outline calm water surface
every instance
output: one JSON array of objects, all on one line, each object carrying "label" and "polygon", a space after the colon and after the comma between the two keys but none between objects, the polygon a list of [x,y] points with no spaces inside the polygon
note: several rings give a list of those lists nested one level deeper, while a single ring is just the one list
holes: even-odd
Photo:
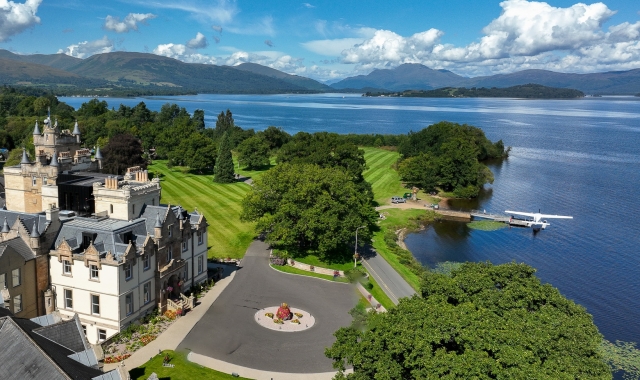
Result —
[{"label": "calm water surface", "polygon": [[[614,97],[564,101],[496,99],[425,99],[363,98],[359,96],[326,94],[322,95],[207,95],[147,98],[143,99],[104,99],[117,109],[120,103],[132,106],[143,100],[151,110],[158,110],[166,102],[177,103],[191,112],[204,108],[207,126],[214,126],[217,113],[231,108],[237,125],[261,130],[270,125],[280,126],[290,133],[324,131],[343,133],[380,133],[397,134],[420,129],[441,120],[470,124],[482,128],[490,140],[502,139],[513,150],[507,161],[491,165],[496,181],[474,202],[453,203],[452,207],[485,209],[489,212],[501,212],[508,209],[575,216],[573,220],[552,220],[550,228],[535,235],[530,230],[515,228],[489,232],[471,230],[461,223],[449,222],[438,223],[419,233],[406,237],[407,246],[423,264],[431,267],[441,261],[460,261],[523,262],[537,268],[540,279],[557,287],[566,296],[587,308],[602,333],[610,340],[640,341],[640,199],[640,98]],[[77,109],[87,98],[60,98]]]}]

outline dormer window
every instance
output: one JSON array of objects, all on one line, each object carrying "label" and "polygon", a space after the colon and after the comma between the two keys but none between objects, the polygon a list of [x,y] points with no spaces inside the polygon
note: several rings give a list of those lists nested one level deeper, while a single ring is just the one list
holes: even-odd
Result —
[{"label": "dormer window", "polygon": [[72,273],[72,269],[71,264],[69,260],[63,260],[63,274],[67,275],[71,275]]},{"label": "dormer window", "polygon": [[48,183],[48,178],[45,176],[44,175],[42,182],[43,180],[43,185],[47,185]]},{"label": "dormer window", "polygon": [[198,231],[197,234],[198,241],[198,245],[204,244],[203,243],[203,235],[202,231]]},{"label": "dormer window", "polygon": [[90,267],[90,279],[95,280],[99,280],[99,273],[98,266],[94,264],[91,264]]},{"label": "dormer window", "polygon": [[124,266],[125,278],[126,280],[130,280],[132,277],[132,267],[131,263],[126,263]]}]

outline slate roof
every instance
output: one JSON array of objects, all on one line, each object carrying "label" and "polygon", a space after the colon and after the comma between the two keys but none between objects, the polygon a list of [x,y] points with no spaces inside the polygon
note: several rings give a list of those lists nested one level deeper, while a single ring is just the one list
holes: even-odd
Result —
[{"label": "slate roof", "polygon": [[21,239],[21,238],[17,237],[10,240],[6,241],[0,243],[0,256],[2,256],[7,250],[11,250],[17,253],[21,256],[27,261],[35,259],[35,255],[29,246]]},{"label": "slate roof", "polygon": [[145,220],[139,219],[128,221],[106,218],[99,219],[83,218],[77,218],[64,222],[54,244],[56,249],[65,239],[74,252],[80,253],[81,245],[83,241],[83,233],[92,234],[94,247],[104,256],[108,252],[113,253],[117,259],[124,253],[128,245],[124,239],[125,234],[131,232],[133,238],[138,247],[141,247],[142,243],[146,237],[147,233],[145,226]]},{"label": "slate roof", "polygon": [[42,336],[53,341],[66,348],[76,353],[90,349],[91,347],[85,337],[79,320],[76,314],[72,319],[34,329],[33,331]]},{"label": "slate roof", "polygon": [[[157,218],[163,223],[167,214],[168,206],[164,205],[157,206],[145,205],[141,211],[139,218],[145,219],[145,226],[148,234],[153,237],[156,236],[154,230]],[[177,219],[180,219],[180,213],[185,218],[189,220],[193,228],[195,228],[193,225],[198,222],[201,215],[194,211],[190,213],[179,206],[171,206],[169,212],[171,212],[175,215]]]},{"label": "slate roof", "polygon": [[67,356],[75,354],[74,352],[35,332],[40,326],[34,322],[26,319],[11,317],[2,317],[0,321],[0,348],[0,371],[3,375],[3,378],[45,380],[70,378],[86,380],[103,375],[102,371],[84,365]]},{"label": "slate roof", "polygon": [[12,227],[17,219],[21,220],[23,225],[30,234],[31,234],[33,227],[35,221],[40,234],[44,233],[49,223],[46,219],[45,213],[34,214],[5,210],[0,210],[0,223],[4,223],[4,219],[6,216],[9,227]]}]

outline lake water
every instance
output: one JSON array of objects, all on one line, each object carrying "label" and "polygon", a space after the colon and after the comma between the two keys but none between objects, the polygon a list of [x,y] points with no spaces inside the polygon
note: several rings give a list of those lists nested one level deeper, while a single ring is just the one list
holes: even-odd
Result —
[{"label": "lake water", "polygon": [[[528,229],[515,228],[489,232],[471,230],[462,223],[446,222],[435,224],[422,232],[408,235],[406,245],[422,263],[431,267],[441,261],[460,261],[523,262],[535,267],[540,278],[558,288],[566,296],[587,308],[602,333],[610,340],[640,341],[640,199],[640,98],[626,97],[589,98],[580,100],[450,99],[366,98],[350,95],[323,94],[319,95],[211,95],[159,97],[140,99],[104,99],[117,109],[120,103],[132,106],[143,100],[151,110],[158,110],[166,102],[177,103],[189,110],[204,109],[207,126],[213,126],[219,111],[231,109],[238,126],[260,130],[272,125],[283,127],[288,133],[324,131],[343,133],[374,133],[397,134],[420,129],[441,120],[465,123],[482,128],[490,140],[502,139],[512,149],[510,157],[502,163],[490,165],[496,178],[476,202],[454,203],[452,207],[470,207],[498,213],[508,209],[575,216],[573,220],[551,220],[551,227],[535,235]],[[89,99],[83,98],[60,98],[76,108]]]}]

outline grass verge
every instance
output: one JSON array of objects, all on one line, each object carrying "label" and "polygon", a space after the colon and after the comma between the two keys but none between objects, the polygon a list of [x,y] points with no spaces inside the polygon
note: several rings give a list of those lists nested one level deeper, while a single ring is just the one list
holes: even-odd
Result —
[{"label": "grass verge", "polygon": [[[235,380],[239,379],[250,380],[246,378],[237,377],[207,368],[195,363],[188,361],[185,352],[175,352],[170,350],[166,350],[157,355],[143,365],[131,370],[129,373],[132,380],[141,379],[147,379],[152,373],[156,373],[160,379],[183,380],[201,379],[222,380]],[[175,367],[163,367],[163,359],[167,353],[171,358],[170,363]]]},{"label": "grass verge", "polygon": [[323,279],[335,282],[347,283],[349,282],[346,278],[342,277],[337,277],[335,280],[333,276],[303,270],[287,265],[271,265],[272,268],[281,272],[293,274],[301,275]]},{"label": "grass verge", "polygon": [[[396,306],[393,302],[386,294],[373,278],[370,274],[368,280],[373,286],[372,290],[367,289],[376,300],[383,306],[388,310]],[[367,306],[370,307],[369,303]]]},{"label": "grass verge", "polygon": [[330,263],[322,261],[318,256],[312,255],[308,255],[304,257],[293,257],[293,259],[301,263],[329,269],[346,271],[353,268],[353,261],[349,261],[344,263]]},{"label": "grass verge", "polygon": [[166,166],[166,161],[157,160],[148,169],[161,177],[162,195],[161,202],[168,204],[179,205],[191,211],[196,208],[206,217],[209,224],[208,231],[209,257],[229,258],[241,258],[255,236],[253,223],[244,223],[240,221],[241,202],[250,189],[249,185],[243,182],[227,184],[213,183],[213,175],[203,175],[193,174],[175,167],[170,169]]}]

